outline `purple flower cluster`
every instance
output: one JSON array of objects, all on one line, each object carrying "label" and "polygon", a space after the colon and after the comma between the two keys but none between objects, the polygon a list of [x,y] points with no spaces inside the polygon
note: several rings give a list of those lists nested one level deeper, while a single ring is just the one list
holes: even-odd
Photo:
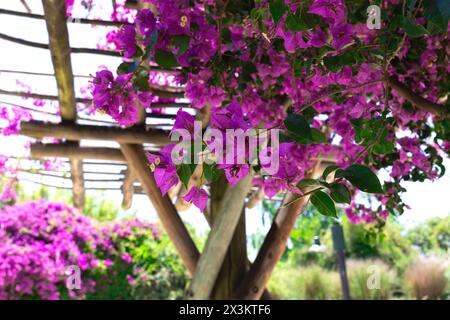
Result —
[{"label": "purple flower cluster", "polygon": [[131,125],[137,122],[138,118],[138,108],[137,104],[139,101],[145,108],[148,104],[152,93],[146,92],[141,92],[135,93],[131,81],[131,74],[120,75],[115,78],[109,70],[103,70],[96,73],[96,76],[93,81],[95,86],[93,92],[93,100],[95,108],[100,111],[107,113],[122,125],[127,126]]},{"label": "purple flower cluster", "polygon": [[[220,1],[191,1],[145,0],[151,9],[139,10],[136,15],[119,4],[113,18],[134,23],[107,37],[123,54],[126,62],[131,62],[128,74],[115,77],[108,71],[99,72],[94,82],[94,108],[107,112],[122,125],[132,125],[137,119],[138,109],[135,103],[143,97],[145,108],[150,101],[178,102],[174,99],[160,99],[141,92],[133,84],[136,61],[148,70],[149,65],[172,69],[177,66],[176,77],[160,72],[159,79],[166,78],[162,82],[184,86],[185,95],[195,109],[208,108],[211,112],[210,127],[221,130],[239,128],[245,131],[251,128],[284,128],[283,121],[289,112],[295,112],[307,117],[313,128],[320,131],[326,138],[319,144],[301,145],[283,142],[280,146],[280,167],[276,174],[254,180],[269,197],[286,190],[298,192],[295,185],[314,164],[316,158],[331,153],[339,166],[344,167],[354,163],[369,164],[373,170],[386,169],[390,174],[390,181],[399,191],[401,180],[435,179],[439,175],[440,155],[449,150],[447,129],[432,143],[423,133],[441,128],[441,118],[411,104],[395,89],[386,91],[383,76],[393,76],[414,92],[433,103],[446,105],[447,96],[445,84],[449,68],[445,58],[449,52],[444,33],[426,32],[420,37],[411,36],[398,20],[398,13],[407,10],[415,11],[417,29],[429,28],[433,21],[427,17],[425,5],[407,8],[398,0],[387,0],[383,13],[382,30],[370,30],[351,3],[341,0],[283,1],[279,17],[275,17],[269,1],[257,1],[248,13],[242,8],[242,14],[235,15],[230,6],[223,8]],[[389,132],[381,139],[391,146],[389,158],[385,154],[372,154],[374,149],[357,143],[354,120],[370,120],[382,117]],[[148,156],[154,170],[156,181],[163,194],[180,182],[176,166],[171,160],[172,145],[165,148],[158,154]],[[248,175],[251,169],[249,164],[226,163],[218,165],[232,186]],[[206,192],[199,188],[190,190],[184,198],[202,208]],[[193,117],[184,112],[178,114],[174,128],[190,129]],[[397,39],[401,45],[397,50],[383,47],[388,43],[396,43]],[[147,82],[156,84],[155,72],[150,72]],[[379,53],[385,50],[393,51],[384,57]],[[387,195],[377,197],[385,205]],[[393,58],[385,65],[386,60],[391,53]]]}]

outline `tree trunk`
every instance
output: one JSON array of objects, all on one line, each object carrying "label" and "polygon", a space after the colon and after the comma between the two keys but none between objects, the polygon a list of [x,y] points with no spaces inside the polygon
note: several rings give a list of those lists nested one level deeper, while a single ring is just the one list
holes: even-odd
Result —
[{"label": "tree trunk", "polygon": [[[288,239],[298,216],[303,210],[309,200],[309,196],[304,196],[289,206],[280,208],[258,254],[254,262],[240,284],[237,293],[237,298],[248,300],[260,299],[263,294],[268,281],[275,267],[285,250]],[[311,170],[304,176],[307,178],[313,178],[316,174],[321,162],[317,162]],[[289,192],[282,203],[288,203],[297,197]]]},{"label": "tree trunk", "polygon": [[242,214],[245,199],[251,185],[251,174],[249,176],[240,181],[233,187],[228,187],[224,195],[219,208],[216,219],[213,224],[211,230],[197,266],[191,285],[187,293],[188,299],[200,300],[210,298],[212,292],[231,242],[233,238],[236,227]]},{"label": "tree trunk", "polygon": [[[233,236],[230,246],[226,255],[221,269],[211,296],[211,299],[220,300],[233,298],[233,295],[236,290],[239,283],[245,274],[248,266],[247,259],[246,236],[245,213],[245,207],[244,207]],[[215,219],[228,184],[224,175],[222,175],[220,179],[212,184],[211,189],[211,225]]]}]

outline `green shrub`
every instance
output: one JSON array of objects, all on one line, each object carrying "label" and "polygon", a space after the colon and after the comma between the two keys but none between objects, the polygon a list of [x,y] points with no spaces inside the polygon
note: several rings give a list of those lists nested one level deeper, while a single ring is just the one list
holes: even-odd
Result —
[{"label": "green shrub", "polygon": [[269,290],[275,297],[281,299],[300,300],[341,299],[341,290],[338,275],[336,272],[326,270],[318,266],[295,267],[284,264],[278,267],[275,271],[269,283]]},{"label": "green shrub", "polygon": [[378,259],[360,260],[349,259],[347,262],[347,268],[350,290],[352,299],[359,300],[386,300],[392,298],[392,294],[397,284],[397,275],[386,263]]},{"label": "green shrub", "polygon": [[286,264],[280,263],[276,268],[271,277],[268,286],[270,292],[275,298],[280,299],[284,299],[295,300],[300,299],[301,295],[300,292],[300,286],[299,282],[300,278],[300,268],[290,267],[292,266],[286,266]]},{"label": "green shrub", "polygon": [[[328,270],[317,265],[299,266],[294,266],[288,263],[285,263],[278,266],[273,275],[269,283],[269,290],[276,298],[283,299],[310,300],[333,300],[342,299],[342,292],[340,280],[338,272],[334,270]],[[399,285],[395,271],[390,268],[386,263],[380,260],[357,260],[349,259],[347,262],[347,267],[351,298],[360,300],[391,299],[394,289]],[[370,278],[376,271],[380,277],[378,282],[371,282],[375,278]],[[368,280],[370,285],[375,285],[377,288],[370,289],[368,285]]]},{"label": "green shrub", "polygon": [[341,291],[339,279],[337,272],[329,271],[317,266],[310,266],[305,268],[302,274],[302,278],[301,280],[303,288],[303,299],[310,300],[333,300],[341,298]]},{"label": "green shrub", "polygon": [[401,227],[393,221],[388,222],[382,231],[373,230],[374,227],[370,225],[359,225],[351,224],[345,220],[343,224],[344,228],[344,234],[346,242],[346,250],[348,257],[356,259],[380,259],[384,261],[389,265],[394,266],[399,273],[403,273],[404,271],[414,258],[416,254],[413,249],[410,241],[401,235]]},{"label": "green shrub", "polygon": [[[113,267],[103,274],[98,274],[93,277],[97,284],[98,289],[92,295],[87,295],[87,299],[136,299],[141,300],[182,299],[187,283],[187,276],[184,268],[172,244],[166,235],[154,237],[150,229],[145,230],[138,224],[130,228],[132,233],[118,233],[112,232],[110,239],[117,252],[118,257],[128,255],[132,260],[132,264],[124,264],[119,259],[113,260]],[[116,224],[122,229],[123,224],[135,223],[135,219]]]}]

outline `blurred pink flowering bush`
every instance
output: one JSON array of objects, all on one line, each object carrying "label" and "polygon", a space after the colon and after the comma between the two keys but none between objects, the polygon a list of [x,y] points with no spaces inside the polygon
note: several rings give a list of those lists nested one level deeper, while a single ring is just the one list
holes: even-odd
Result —
[{"label": "blurred pink flowering bush", "polygon": [[[79,214],[72,208],[63,204],[39,201],[6,207],[0,210],[0,299],[123,299],[146,298],[178,298],[176,290],[183,291],[185,282],[184,271],[174,252],[158,231],[155,225],[132,220],[115,223],[101,224]],[[78,266],[81,272],[81,284],[79,289],[68,289],[66,285],[68,268],[73,265]]]}]

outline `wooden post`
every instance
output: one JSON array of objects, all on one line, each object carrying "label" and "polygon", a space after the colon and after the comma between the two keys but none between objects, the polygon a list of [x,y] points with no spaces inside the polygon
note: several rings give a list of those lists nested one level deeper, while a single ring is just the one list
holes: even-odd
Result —
[{"label": "wooden post", "polygon": [[236,291],[239,285],[246,273],[249,266],[249,262],[247,256],[246,239],[245,206],[238,222],[223,263],[212,293],[211,298],[217,300],[233,299]]},{"label": "wooden post", "polygon": [[[58,91],[58,98],[61,108],[61,117],[63,122],[75,122],[77,115],[73,76],[70,54],[71,53],[66,20],[66,9],[65,2],[57,0],[43,0],[43,5],[45,18],[49,37],[49,45]],[[72,159],[70,162],[71,173],[73,188],[73,203],[75,207],[81,210],[84,208],[85,196],[82,160]]]},{"label": "wooden post", "polygon": [[148,165],[148,162],[142,146],[134,144],[121,144],[121,149],[129,165],[140,181],[143,189],[151,201],[157,212],[161,222],[168,235],[174,244],[184,263],[191,274],[194,274],[197,262],[200,254],[181,219],[174,207],[168,195],[162,196],[160,191],[157,186],[152,173]]},{"label": "wooden post", "polygon": [[[260,250],[255,260],[238,288],[236,295],[238,299],[260,299],[263,293],[272,272],[285,250],[286,245],[297,218],[300,213],[306,205],[309,200],[309,196],[304,196],[289,206],[281,208],[276,216]],[[304,178],[310,178],[314,177],[319,163],[317,163],[314,167]],[[295,195],[288,193],[282,203],[287,203],[294,199]]]},{"label": "wooden post", "polygon": [[[246,239],[245,210],[244,206],[233,236],[211,296],[212,299],[220,300],[233,298],[235,292],[239,283],[245,274],[249,265],[247,256]],[[223,202],[223,198],[228,188],[230,187],[224,175],[221,175],[219,179],[211,184],[210,216],[209,218],[211,226],[218,217],[217,215]]]},{"label": "wooden post", "polygon": [[[231,271],[229,267],[223,266],[227,263],[225,260],[212,293],[212,299],[228,299],[233,298],[239,284],[251,264],[247,257],[245,215],[238,223],[227,256],[232,254],[231,260],[235,262],[234,266]],[[213,218],[211,212],[219,210],[223,196],[228,187],[225,177],[221,176],[219,180],[211,184],[211,191],[210,210],[204,212],[205,217],[210,227],[211,227]],[[263,300],[272,300],[272,296],[266,288],[261,298]],[[225,276],[232,274],[229,281],[222,280]],[[233,253],[229,252],[233,249]],[[244,215],[245,211],[241,214]]]},{"label": "wooden post", "polygon": [[76,121],[75,94],[73,76],[70,54],[70,50],[68,33],[66,21],[66,10],[65,3],[58,0],[42,0],[45,18],[49,37],[49,47],[51,52],[51,56],[54,68],[54,73],[56,78],[58,90],[58,97],[61,107],[61,118],[65,121]]},{"label": "wooden post", "polygon": [[134,187],[133,185],[136,177],[135,176],[133,172],[129,167],[126,171],[122,187],[123,200],[122,201],[122,209],[127,210],[131,208],[132,204],[132,200],[134,193]]},{"label": "wooden post", "polygon": [[71,159],[69,160],[71,171],[72,188],[73,198],[73,203],[74,207],[80,210],[84,210],[85,198],[85,193],[83,173],[83,160],[79,159]]},{"label": "wooden post", "polygon": [[251,174],[249,176],[237,183],[233,188],[229,188],[224,196],[219,210],[217,213],[217,217],[213,224],[204,249],[198,263],[196,271],[191,283],[190,289],[188,291],[188,299],[208,299],[210,296],[232,239],[243,209],[245,199],[251,184]]},{"label": "wooden post", "polygon": [[335,222],[331,227],[334,252],[335,252],[338,264],[338,269],[340,277],[342,293],[343,293],[343,300],[350,300],[350,292],[347,274],[345,256],[345,241],[341,225]]}]

